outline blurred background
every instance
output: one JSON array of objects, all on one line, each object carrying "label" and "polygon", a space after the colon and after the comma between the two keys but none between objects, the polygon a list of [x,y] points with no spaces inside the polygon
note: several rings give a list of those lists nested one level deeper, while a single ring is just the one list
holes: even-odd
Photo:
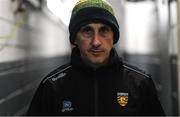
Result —
[{"label": "blurred background", "polygon": [[[15,116],[24,115],[26,112],[35,90],[42,79],[51,71],[61,65],[69,61],[69,57],[71,53],[71,47],[68,37],[68,25],[72,9],[77,0],[0,0],[0,115],[6,116],[4,115]],[[115,46],[120,56],[131,64],[136,66],[150,74],[151,74],[157,88],[159,97],[165,111],[166,115],[180,115],[180,66],[179,62],[180,52],[180,2],[177,0],[107,0],[113,5],[120,27],[121,36],[119,41]]]}]

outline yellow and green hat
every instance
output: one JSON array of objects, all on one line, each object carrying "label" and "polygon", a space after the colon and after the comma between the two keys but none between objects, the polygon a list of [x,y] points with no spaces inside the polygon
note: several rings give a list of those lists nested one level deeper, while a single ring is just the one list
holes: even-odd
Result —
[{"label": "yellow and green hat", "polygon": [[112,6],[110,3],[105,0],[79,0],[74,7],[72,11],[72,13],[69,26],[70,40],[71,44],[74,44],[75,38],[76,40],[76,35],[80,28],[84,25],[90,22],[91,21],[99,21],[108,25],[110,25],[113,30],[114,34],[114,45],[118,41],[120,36],[119,27],[118,23],[115,17],[114,10],[113,12]]}]

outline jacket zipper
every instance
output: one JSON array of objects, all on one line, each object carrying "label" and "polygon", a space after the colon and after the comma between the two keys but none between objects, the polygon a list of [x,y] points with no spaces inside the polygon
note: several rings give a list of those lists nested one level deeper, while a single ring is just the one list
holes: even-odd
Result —
[{"label": "jacket zipper", "polygon": [[98,111],[99,107],[98,102],[98,81],[95,77],[94,86],[94,94],[95,98],[94,96],[95,102],[94,100],[95,110],[95,115],[98,115]]}]

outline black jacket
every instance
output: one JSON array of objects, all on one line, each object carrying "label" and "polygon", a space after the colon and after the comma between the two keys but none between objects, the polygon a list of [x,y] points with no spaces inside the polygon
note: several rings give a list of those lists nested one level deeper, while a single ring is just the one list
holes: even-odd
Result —
[{"label": "black jacket", "polygon": [[111,55],[111,59],[109,60],[109,64],[98,69],[94,70],[84,64],[79,57],[79,53],[78,49],[74,49],[72,53],[71,60],[70,64],[65,65],[60,67],[52,72],[42,81],[37,90],[34,96],[31,104],[28,111],[27,115],[164,115],[164,112],[158,99],[156,90],[153,82],[150,76],[146,74],[138,69],[128,65],[122,62],[119,58],[114,50],[112,50]]}]

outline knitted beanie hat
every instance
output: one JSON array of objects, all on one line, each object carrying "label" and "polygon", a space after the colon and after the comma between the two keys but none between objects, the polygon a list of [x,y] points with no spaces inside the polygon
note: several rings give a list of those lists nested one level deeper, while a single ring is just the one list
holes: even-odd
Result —
[{"label": "knitted beanie hat", "polygon": [[69,26],[70,40],[71,44],[74,44],[75,38],[76,40],[76,35],[80,28],[85,25],[89,23],[91,21],[99,21],[108,25],[111,26],[112,29],[114,33],[114,45],[119,39],[119,26],[114,14],[114,12],[110,3],[109,3],[105,0],[79,0],[76,4],[74,8],[73,9],[71,17]]}]

